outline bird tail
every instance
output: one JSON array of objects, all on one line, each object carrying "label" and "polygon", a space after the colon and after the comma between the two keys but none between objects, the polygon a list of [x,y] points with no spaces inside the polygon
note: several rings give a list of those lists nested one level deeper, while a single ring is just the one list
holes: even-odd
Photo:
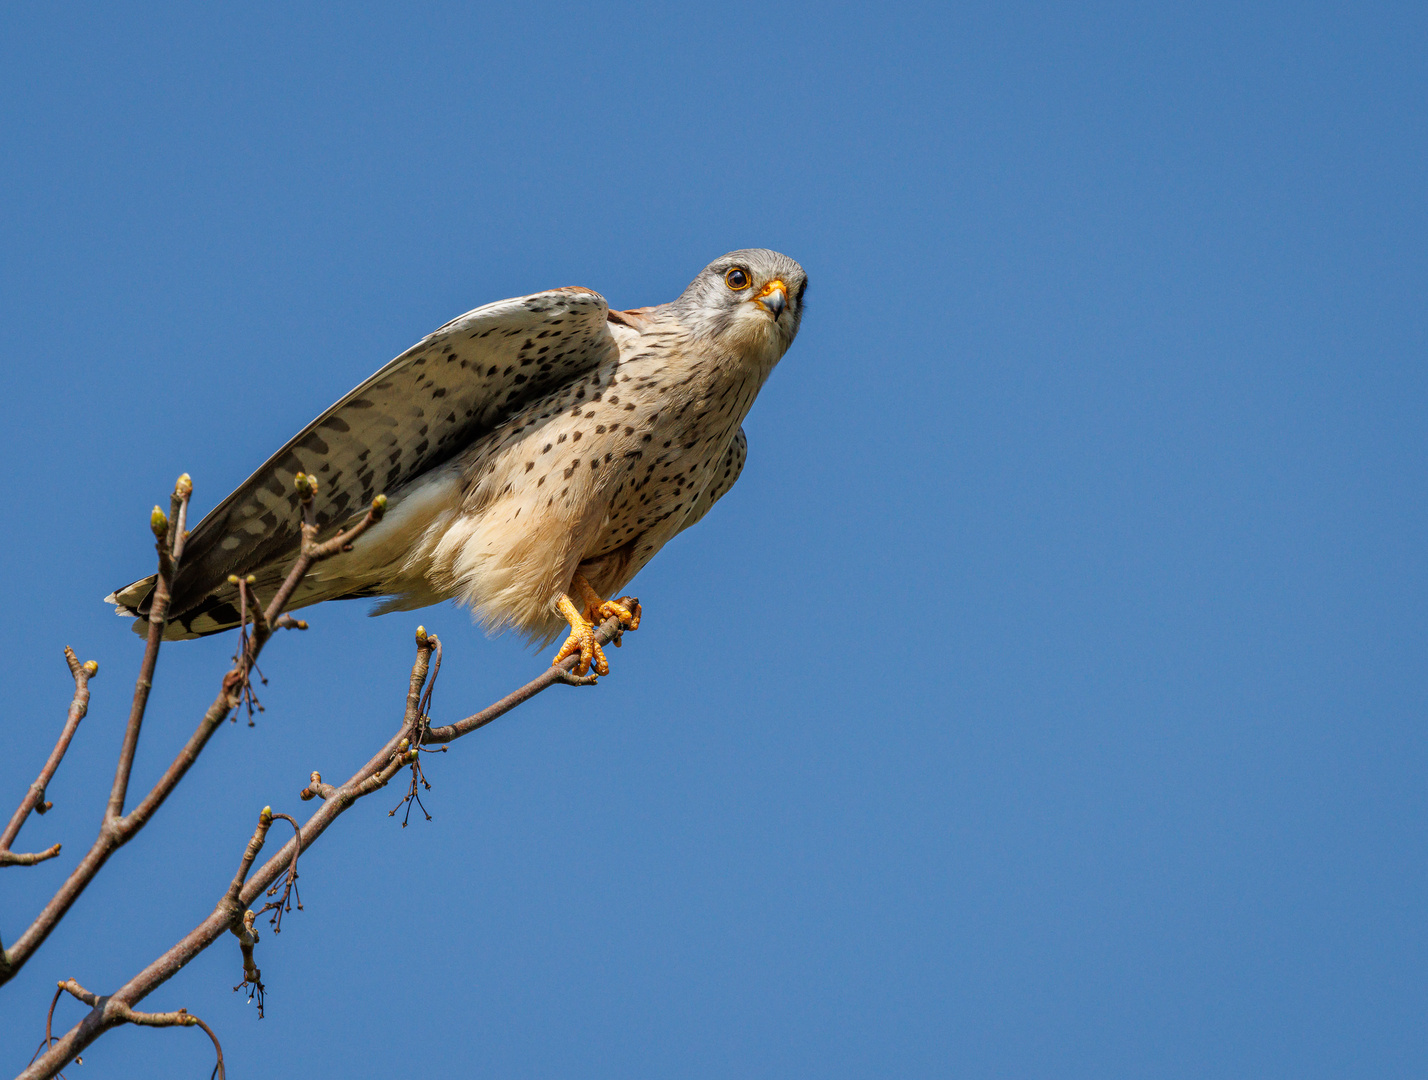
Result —
[{"label": "bird tail", "polygon": [[[171,612],[164,633],[164,640],[190,640],[215,634],[237,627],[243,619],[237,587],[226,584],[199,599],[181,612]],[[117,616],[136,620],[131,629],[141,637],[148,634],[148,617],[157,576],[150,576],[117,590],[105,598],[105,602],[115,605]],[[308,579],[301,583],[284,610],[291,610],[328,600],[355,598],[374,595],[369,591],[334,588],[334,583]],[[267,572],[259,571],[253,589],[260,601],[273,595],[283,580],[283,571],[275,569]]]}]

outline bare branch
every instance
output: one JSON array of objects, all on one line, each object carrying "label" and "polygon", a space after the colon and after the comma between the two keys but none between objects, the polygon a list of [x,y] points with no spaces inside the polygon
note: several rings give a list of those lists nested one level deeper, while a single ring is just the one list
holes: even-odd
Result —
[{"label": "bare branch", "polygon": [[[12,978],[42,944],[112,854],[144,826],[193,765],[218,726],[237,708],[262,648],[278,626],[303,628],[306,624],[280,613],[311,565],[341,552],[382,518],[388,501],[379,495],[359,523],[323,543],[318,543],[313,497],[317,489],[316,481],[300,474],[298,485],[304,513],[302,550],[289,575],[252,633],[246,650],[239,654],[232,669],[225,675],[218,694],[181,750],[148,794],[127,815],[115,816],[109,812],[122,807],[152,679],[169,599],[167,591],[187,534],[181,528],[192,486],[185,473],[176,485],[170,518],[157,511],[152,523],[159,540],[160,570],[151,610],[148,642],[107,814],[93,845],[38,916],[9,949],[0,952],[0,985]],[[167,526],[160,530],[161,517]]]},{"label": "bare branch", "polygon": [[302,522],[300,552],[289,573],[264,612],[254,599],[252,607],[253,629],[250,637],[246,632],[247,603],[251,581],[230,579],[239,589],[245,617],[234,668],[225,679],[224,687],[235,699],[233,708],[245,700],[252,701],[251,678],[259,653],[276,628],[306,629],[306,623],[283,614],[283,610],[313,564],[350,550],[353,542],[384,517],[387,504],[386,495],[377,496],[362,519],[349,529],[320,544],[317,539],[319,528],[316,518],[315,497],[318,490],[318,480],[304,473],[297,473],[295,484],[301,498]]},{"label": "bare branch", "polygon": [[246,706],[249,727],[254,726],[253,713],[265,711],[252,687],[251,672],[257,672],[265,686],[267,681],[254,661],[246,669],[244,666],[252,641],[248,625],[251,617],[254,634],[260,631],[266,636],[270,633],[265,615],[251,587],[257,582],[254,574],[241,579],[236,575],[229,575],[228,582],[238,590],[240,621],[239,620],[237,644],[233,658],[235,670],[248,672],[246,677],[242,678],[238,689],[241,706]]},{"label": "bare branch", "polygon": [[[282,915],[292,909],[292,904],[296,903],[298,910],[303,910],[299,893],[296,888],[298,859],[302,849],[302,839],[301,828],[294,818],[286,814],[274,814],[273,818],[287,820],[294,828],[295,840],[292,857],[284,880],[282,897],[276,901],[269,901],[256,914],[260,915],[272,910],[273,914],[269,921],[275,933],[281,933]],[[275,882],[267,891],[268,896],[276,896],[280,885]]]},{"label": "bare branch", "polygon": [[[254,926],[257,914],[247,908],[286,871],[294,878],[296,856],[310,847],[340,815],[366,795],[386,785],[394,775],[417,758],[421,748],[412,739],[424,728],[424,742],[448,743],[479,729],[554,684],[593,685],[594,676],[577,677],[570,673],[578,658],[573,655],[497,703],[452,725],[438,728],[425,727],[423,691],[433,655],[440,644],[436,636],[420,629],[401,727],[372,758],[339,787],[324,783],[315,771],[304,796],[322,798],[322,803],[279,851],[254,871],[249,870],[267,830],[260,819],[261,838],[256,831],[233,884],[242,883],[235,896],[232,884],[207,918],[107,999],[110,1009],[116,1001],[127,1009],[163,984],[225,933],[238,935],[244,959],[244,985],[252,986],[256,995],[264,990],[251,949],[258,939]],[[98,1008],[52,1045],[21,1076],[21,1080],[40,1080],[54,1076],[114,1023]],[[599,627],[596,635],[602,646],[618,636],[622,628],[618,618],[613,616]]]},{"label": "bare branch", "polygon": [[14,853],[7,850],[0,850],[0,866],[18,865],[25,866],[35,865],[58,856],[62,848],[62,844],[58,842],[50,847],[39,852],[27,853]]},{"label": "bare branch", "polygon": [[[560,665],[550,667],[534,680],[481,711],[450,725],[428,728],[425,739],[427,743],[449,743],[488,724],[556,683],[575,686],[595,685],[598,677],[593,674],[578,677],[571,672],[577,659],[568,657]],[[596,637],[602,646],[617,638],[622,627],[618,617],[612,617],[598,628]]]},{"label": "bare branch", "polygon": [[[47,1012],[45,1026],[45,1033],[43,1041],[32,1056],[30,1065],[45,1051],[51,1047],[56,1040],[52,1034],[53,1018],[55,1008],[65,989],[62,981],[58,986]],[[76,1062],[80,1063],[82,1059],[76,1057]]]},{"label": "bare branch", "polygon": [[[356,525],[323,543],[316,541],[319,529],[317,524],[314,497],[318,489],[316,478],[300,473],[294,479],[302,499],[303,524],[300,555],[265,612],[267,624],[274,624],[312,564],[351,549],[353,542],[384,517],[387,504],[386,495],[377,495],[367,513]],[[255,629],[255,640],[259,647],[267,635],[260,639]]]},{"label": "bare branch", "polygon": [[230,926],[229,930],[238,938],[242,957],[243,979],[233,990],[237,992],[246,987],[252,987],[249,998],[256,1003],[259,1019],[264,1018],[265,998],[266,989],[261,980],[261,973],[254,958],[254,947],[259,940],[259,935],[255,929],[257,913],[251,910],[245,911],[240,921]]},{"label": "bare branch", "polygon": [[97,674],[98,664],[92,660],[81,664],[71,648],[65,647],[65,658],[75,682],[75,691],[61,735],[35,782],[31,786],[0,837],[0,865],[31,865],[55,857],[62,848],[58,842],[45,851],[33,854],[12,853],[10,848],[32,810],[42,814],[48,811],[52,804],[44,799],[46,789],[63,758],[80,723],[86,714],[90,698],[89,680]]},{"label": "bare branch", "polygon": [[101,997],[87,990],[71,978],[71,979],[61,981],[58,985],[60,990],[67,992],[82,1002],[91,1006],[98,1006],[101,1001]]},{"label": "bare branch", "polygon": [[151,527],[155,534],[159,568],[151,603],[145,652],[136,684],[129,718],[105,817],[106,823],[112,823],[122,815],[129,780],[166,623],[173,581],[180,563],[187,537],[186,522],[187,506],[192,493],[192,479],[185,473],[178,478],[171,499],[171,513],[167,517],[157,505],[151,516]]},{"label": "bare branch", "polygon": [[299,794],[300,799],[308,801],[315,797],[324,800],[330,798],[337,790],[334,786],[323,782],[320,772],[314,770],[310,775],[310,783]]},{"label": "bare branch", "polygon": [[[63,993],[68,993],[83,1003],[91,1006],[91,1017],[105,1030],[125,1023],[150,1027],[199,1027],[208,1035],[214,1046],[217,1060],[212,1076],[219,1079],[225,1076],[225,1066],[221,1045],[214,1032],[206,1023],[183,1008],[172,1012],[156,1013],[138,1011],[114,997],[104,997],[89,991],[72,978],[60,981],[47,1018],[46,1031],[46,1043],[52,1039],[51,1028],[54,1007]],[[35,1066],[33,1062],[22,1076],[28,1075]]]},{"label": "bare branch", "polygon": [[265,838],[273,819],[273,813],[270,806],[265,806],[260,813],[258,824],[241,860],[240,866],[228,890],[225,899],[236,907],[239,894],[254,860],[265,842]]}]

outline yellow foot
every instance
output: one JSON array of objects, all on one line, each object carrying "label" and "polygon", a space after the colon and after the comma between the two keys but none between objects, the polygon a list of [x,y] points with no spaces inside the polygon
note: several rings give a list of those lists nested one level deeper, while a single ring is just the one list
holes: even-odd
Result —
[{"label": "yellow foot", "polygon": [[609,671],[608,663],[594,634],[595,627],[592,622],[583,616],[569,597],[562,593],[557,602],[557,609],[571,626],[571,633],[552,661],[552,665],[559,665],[568,657],[578,654],[579,658],[573,673],[582,677],[593,667],[597,675],[607,675]]},{"label": "yellow foot", "polygon": [[[604,601],[583,575],[577,572],[573,579],[573,586],[584,601],[584,618],[595,624],[601,623],[613,616],[619,617],[622,630],[638,630],[641,617],[641,606],[637,598],[626,596],[616,600]],[[620,644],[618,636],[614,641],[618,648]]]},{"label": "yellow foot", "polygon": [[617,648],[622,646],[622,630],[638,630],[641,617],[641,606],[637,598],[623,597],[616,601],[602,601],[594,613],[596,617],[590,621],[601,623],[613,616],[618,617],[621,624],[621,630],[616,633],[613,642]]}]

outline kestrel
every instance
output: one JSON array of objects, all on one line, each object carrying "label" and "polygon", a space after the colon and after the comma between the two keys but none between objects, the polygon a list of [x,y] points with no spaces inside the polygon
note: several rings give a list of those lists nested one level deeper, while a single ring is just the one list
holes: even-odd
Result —
[{"label": "kestrel", "polygon": [[[569,287],[492,303],[452,320],[386,365],[303,429],[192,530],[176,580],[165,637],[192,638],[236,627],[241,619],[230,575],[255,575],[258,596],[274,591],[300,547],[297,473],[317,480],[316,517],[324,537],[356,521],[378,493],[388,496],[387,514],[346,552],[314,567],[288,606],[294,609],[333,599],[385,597],[373,614],[457,600],[490,632],[512,627],[532,640],[552,641],[567,623],[571,631],[555,662],[579,652],[578,673],[609,671],[592,624],[616,614],[629,626],[640,617],[637,600],[610,601],[673,536],[700,520],[741,474],[747,449],[742,423],[765,380],[798,332],[807,278],[796,261],[767,249],[734,251],[712,262],[673,303],[616,312],[592,289]],[[155,579],[150,576],[108,596],[121,616],[147,616]]]}]

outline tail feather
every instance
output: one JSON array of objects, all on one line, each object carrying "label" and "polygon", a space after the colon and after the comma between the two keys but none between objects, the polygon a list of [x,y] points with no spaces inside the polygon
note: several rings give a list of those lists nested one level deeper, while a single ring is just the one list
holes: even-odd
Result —
[{"label": "tail feather", "polygon": [[[189,640],[223,632],[238,626],[241,620],[240,599],[236,587],[226,584],[183,610],[171,615],[165,627],[164,640]],[[104,601],[115,605],[117,616],[135,619],[132,630],[141,637],[148,633],[147,613],[157,577],[151,576],[114,591]],[[344,591],[333,583],[309,579],[300,584],[285,610],[292,610],[329,600],[369,597],[376,594],[371,590]],[[276,571],[259,572],[253,590],[260,601],[271,597],[283,580],[282,572]]]}]

